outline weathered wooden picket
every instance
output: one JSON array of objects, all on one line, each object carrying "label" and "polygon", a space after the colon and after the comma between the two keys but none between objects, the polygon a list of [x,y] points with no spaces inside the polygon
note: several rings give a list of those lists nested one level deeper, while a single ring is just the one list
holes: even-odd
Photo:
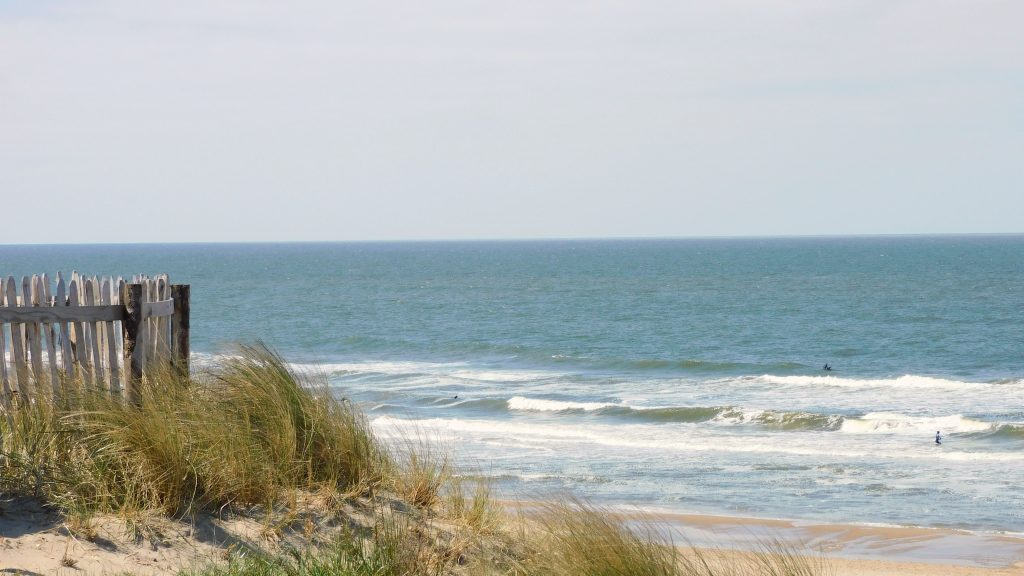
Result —
[{"label": "weathered wooden picket", "polygon": [[65,394],[67,387],[98,389],[133,400],[137,399],[137,385],[144,376],[147,364],[169,362],[187,374],[189,350],[189,285],[170,285],[167,275],[153,277],[135,276],[130,283],[121,279],[85,277],[73,272],[69,282],[58,272],[55,290],[48,275],[24,277],[19,285],[14,277],[0,278],[0,382],[3,408],[10,410],[15,393],[30,398],[33,394],[48,393],[58,400]]}]

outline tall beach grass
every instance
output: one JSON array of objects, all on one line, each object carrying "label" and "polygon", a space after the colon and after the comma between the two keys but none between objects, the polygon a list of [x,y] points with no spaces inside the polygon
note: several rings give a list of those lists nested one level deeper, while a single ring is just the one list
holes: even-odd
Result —
[{"label": "tall beach grass", "polygon": [[70,388],[56,406],[48,394],[21,398],[11,414],[14,427],[0,420],[3,456],[0,462],[0,490],[35,496],[68,510],[118,511],[148,508],[175,515],[233,505],[273,505],[295,490],[330,490],[345,493],[368,493],[382,485],[392,469],[391,457],[374,437],[361,411],[334,398],[320,378],[292,373],[281,358],[264,346],[244,346],[238,354],[196,378],[183,377],[169,367],[152,369],[139,387],[136,404],[102,391]]}]

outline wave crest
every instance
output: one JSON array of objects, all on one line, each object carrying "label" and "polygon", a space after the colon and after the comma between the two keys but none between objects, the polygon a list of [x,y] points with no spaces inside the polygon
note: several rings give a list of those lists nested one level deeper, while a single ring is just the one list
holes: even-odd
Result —
[{"label": "wave crest", "polygon": [[[747,378],[762,383],[787,386],[830,386],[852,388],[875,388],[886,387],[908,389],[951,390],[974,389],[993,386],[989,383],[952,380],[927,376],[911,375],[904,375],[893,378],[867,379],[847,378],[830,375],[802,376],[778,376],[766,374],[760,376]],[[1015,385],[1021,381],[1016,381],[1005,385]]]},{"label": "wave crest", "polygon": [[727,423],[746,424],[755,424],[782,430],[808,430],[831,431],[839,429],[845,419],[843,415],[831,414],[825,414],[797,411],[751,410],[730,409],[718,415],[715,420]]},{"label": "wave crest", "polygon": [[992,430],[993,424],[971,419],[959,414],[939,417],[920,417],[888,412],[867,413],[859,418],[848,418],[843,421],[840,431],[851,433],[879,433],[890,434],[894,433],[931,434],[937,431],[948,433],[980,432]]},{"label": "wave crest", "polygon": [[838,429],[843,420],[842,415],[782,411],[745,409],[729,406],[714,406],[638,407],[615,403],[558,401],[528,398],[517,396],[507,400],[507,409],[514,411],[526,411],[564,413],[584,413],[654,423],[694,423],[711,422],[724,425],[756,425],[785,430],[820,430],[829,431]]},{"label": "wave crest", "polygon": [[1005,440],[1024,440],[1024,423],[1002,423],[997,425],[993,425],[989,431],[979,434],[979,436]]}]

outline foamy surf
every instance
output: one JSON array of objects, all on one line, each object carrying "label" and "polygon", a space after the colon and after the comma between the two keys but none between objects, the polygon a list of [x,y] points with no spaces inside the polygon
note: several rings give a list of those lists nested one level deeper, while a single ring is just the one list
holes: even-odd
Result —
[{"label": "foamy surf", "polygon": [[959,414],[946,416],[932,417],[909,416],[902,414],[886,412],[867,413],[859,418],[848,418],[843,421],[840,430],[847,433],[868,434],[900,434],[927,435],[939,431],[946,433],[960,433],[990,431],[1000,425],[971,419]]},{"label": "foamy surf", "polygon": [[588,412],[606,416],[653,423],[693,423],[708,422],[718,425],[753,425],[788,430],[834,430],[841,424],[844,416],[831,414],[816,414],[802,411],[792,412],[757,409],[748,409],[726,406],[707,407],[697,406],[633,406],[623,403],[601,402],[578,402],[537,399],[516,396],[507,401],[508,409],[514,411],[563,413]]},{"label": "foamy surf", "polygon": [[299,369],[313,369],[318,370],[330,376],[357,375],[361,374],[388,375],[396,376],[407,375],[441,374],[466,367],[466,363],[445,363],[402,361],[363,361],[361,362],[334,362],[293,364],[289,365]]},{"label": "foamy surf", "polygon": [[830,431],[838,429],[846,418],[842,415],[834,414],[820,414],[801,411],[781,411],[771,410],[730,408],[720,412],[712,421],[717,424],[737,425],[742,424],[750,424],[785,430],[811,430]]},{"label": "foamy surf", "polygon": [[951,390],[976,389],[998,385],[1005,386],[1020,386],[1020,381],[1004,384],[964,381],[917,375],[904,375],[893,378],[849,378],[831,375],[810,376],[806,375],[779,376],[766,374],[754,377],[745,377],[746,380],[782,386],[800,386],[862,388],[891,388],[902,389]]},{"label": "foamy surf", "polygon": [[837,443],[824,440],[820,432],[810,432],[801,438],[771,434],[758,436],[707,433],[691,429],[668,432],[661,428],[646,425],[622,426],[600,425],[528,424],[510,421],[434,418],[408,420],[391,416],[381,416],[370,421],[374,429],[383,438],[402,438],[411,430],[447,445],[472,443],[539,450],[546,452],[586,451],[592,454],[596,447],[618,451],[638,458],[647,455],[659,457],[706,453],[729,454],[771,454],[810,458],[812,462],[853,461],[896,461],[906,459],[933,461],[1016,463],[1024,462],[1024,453],[1009,451],[987,452],[967,452],[955,449],[932,449],[926,435],[918,442],[888,443]]}]

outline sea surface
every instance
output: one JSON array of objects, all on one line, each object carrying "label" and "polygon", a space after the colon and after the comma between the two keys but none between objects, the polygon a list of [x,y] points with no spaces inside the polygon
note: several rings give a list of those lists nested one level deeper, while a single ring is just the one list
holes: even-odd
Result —
[{"label": "sea surface", "polygon": [[91,275],[170,274],[173,282],[192,284],[192,336],[197,365],[232,351],[231,343],[264,340],[300,367],[323,372],[338,394],[361,404],[380,437],[396,442],[408,431],[431,437],[455,454],[464,474],[492,478],[505,498],[542,498],[571,492],[600,504],[663,511],[1024,532],[1024,236],[954,236],[753,239],[287,244],[0,246],[0,275],[78,270]]}]

